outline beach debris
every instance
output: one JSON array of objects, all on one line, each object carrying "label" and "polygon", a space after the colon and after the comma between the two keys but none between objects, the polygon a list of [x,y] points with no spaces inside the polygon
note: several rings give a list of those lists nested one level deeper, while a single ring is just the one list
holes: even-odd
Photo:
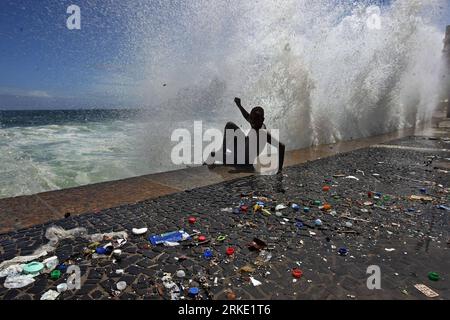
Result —
[{"label": "beach debris", "polygon": [[24,287],[34,282],[35,280],[33,275],[29,274],[25,275],[18,275],[8,276],[5,280],[5,281],[3,285],[5,288],[11,289],[15,289]]},{"label": "beach debris", "polygon": [[425,285],[423,284],[417,284],[413,286],[421,292],[426,296],[430,298],[438,297],[440,295]]},{"label": "beach debris", "polygon": [[51,279],[54,280],[58,280],[61,276],[61,271],[59,270],[53,270],[50,275]]},{"label": "beach debris", "polygon": [[213,256],[213,254],[211,250],[210,249],[206,249],[203,254],[203,257],[208,260],[210,260]]},{"label": "beach debris", "polygon": [[64,292],[68,290],[68,285],[66,283],[62,283],[58,285],[57,286],[57,291],[60,293]]},{"label": "beach debris", "polygon": [[41,262],[44,264],[46,271],[52,271],[58,266],[59,262],[58,258],[57,256],[53,256],[49,258],[48,258]]},{"label": "beach debris", "polygon": [[434,199],[430,196],[413,195],[412,194],[409,198],[410,200],[415,201],[420,201],[429,202],[433,200]]},{"label": "beach debris", "polygon": [[116,284],[116,288],[120,291],[122,291],[126,289],[127,285],[128,284],[124,281],[120,281]]},{"label": "beach debris", "polygon": [[51,289],[46,292],[41,296],[40,300],[56,300],[56,299],[60,294],[59,292]]},{"label": "beach debris", "polygon": [[43,271],[44,267],[44,264],[39,262],[34,261],[27,264],[23,265],[23,272],[26,274],[30,274],[35,275],[39,274]]},{"label": "beach debris", "polygon": [[385,248],[385,251],[390,252],[397,250],[394,248]]},{"label": "beach debris", "polygon": [[135,235],[142,235],[146,233],[147,233],[148,229],[149,228],[143,227],[145,228],[134,228],[132,229],[132,233]]},{"label": "beach debris", "polygon": [[249,266],[248,264],[244,266],[239,269],[239,272],[244,273],[251,273],[255,271],[256,269],[250,265]]},{"label": "beach debris", "polygon": [[291,208],[295,211],[299,211],[300,210],[300,206],[297,204],[293,203],[291,206]]},{"label": "beach debris", "polygon": [[450,207],[445,205],[438,205],[437,208],[443,210],[450,211]]},{"label": "beach debris", "polygon": [[227,299],[230,300],[236,300],[236,295],[233,291],[229,290],[227,293]]},{"label": "beach debris", "polygon": [[348,175],[350,176],[346,176],[345,179],[352,179],[357,181],[361,180],[360,179],[354,176]]},{"label": "beach debris", "polygon": [[191,287],[190,289],[189,287],[188,294],[189,296],[193,298],[196,298],[198,296],[199,292],[199,288],[195,287]]},{"label": "beach debris", "polygon": [[250,277],[250,280],[253,286],[256,286],[254,287],[262,285],[262,281],[261,283],[260,281],[255,279],[256,278]]},{"label": "beach debris", "polygon": [[338,254],[342,256],[346,256],[348,253],[348,249],[344,247],[341,247],[340,249],[339,247]]},{"label": "beach debris", "polygon": [[267,247],[267,243],[257,238],[254,238],[252,242],[248,244],[248,249],[251,251],[258,251],[262,250]]},{"label": "beach debris", "polygon": [[279,211],[287,208],[288,207],[283,204],[278,204],[275,208],[276,211]]},{"label": "beach debris", "polygon": [[321,219],[316,219],[314,222],[315,226],[317,226],[318,227],[323,225],[323,223]]},{"label": "beach debris", "polygon": [[300,279],[303,275],[303,271],[301,269],[295,268],[292,271],[292,276],[297,279]]},{"label": "beach debris", "polygon": [[156,245],[165,243],[166,242],[177,242],[184,241],[190,239],[190,235],[183,230],[179,230],[181,231],[177,231],[165,233],[158,235],[153,235],[149,237],[149,241],[150,241],[152,245]]},{"label": "beach debris", "polygon": [[428,275],[429,280],[434,281],[438,281],[440,279],[440,275],[436,272],[429,272]]},{"label": "beach debris", "polygon": [[186,274],[184,270],[179,270],[176,272],[176,276],[179,278],[183,278],[187,275]]},{"label": "beach debris", "polygon": [[235,253],[235,249],[232,247],[228,247],[226,250],[226,254],[229,256],[231,256]]}]

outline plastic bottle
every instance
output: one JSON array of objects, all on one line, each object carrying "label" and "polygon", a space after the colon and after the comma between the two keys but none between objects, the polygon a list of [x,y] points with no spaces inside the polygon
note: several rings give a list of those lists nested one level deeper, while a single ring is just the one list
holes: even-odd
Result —
[{"label": "plastic bottle", "polygon": [[191,237],[183,230],[179,230],[181,231],[176,231],[157,235],[153,235],[148,238],[152,245],[156,245],[161,244],[165,242],[174,242],[183,241],[188,239]]}]

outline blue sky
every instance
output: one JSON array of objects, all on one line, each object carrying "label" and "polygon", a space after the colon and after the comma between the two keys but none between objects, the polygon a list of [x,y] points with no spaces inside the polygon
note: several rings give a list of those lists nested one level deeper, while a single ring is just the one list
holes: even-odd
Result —
[{"label": "blue sky", "polygon": [[[122,47],[130,35],[122,10],[126,4],[128,10],[133,7],[134,0],[38,0],[1,0],[0,6],[0,108],[63,108],[136,106],[139,102],[131,96],[115,92],[114,85],[109,85],[105,79],[111,78],[112,83],[124,66],[131,62]],[[82,31],[66,29],[67,8],[71,3],[81,6]],[[445,12],[437,23],[442,30],[448,22],[450,25],[450,12]],[[156,17],[158,13],[158,0],[151,7]],[[387,3],[387,1],[373,1],[377,3]],[[132,81],[122,85],[133,85]],[[137,4],[135,11],[140,12]]]}]

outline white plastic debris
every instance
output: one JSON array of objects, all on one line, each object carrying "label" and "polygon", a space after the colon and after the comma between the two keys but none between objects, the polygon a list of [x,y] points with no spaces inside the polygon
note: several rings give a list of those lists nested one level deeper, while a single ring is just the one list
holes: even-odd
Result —
[{"label": "white plastic debris", "polygon": [[145,234],[148,230],[148,228],[133,228],[132,231],[133,234],[136,235],[140,235]]},{"label": "white plastic debris", "polygon": [[252,277],[250,277],[250,280],[254,287],[255,285],[255,287],[260,285],[263,283],[259,281]]},{"label": "white plastic debris", "polygon": [[432,298],[437,297],[440,295],[425,285],[423,284],[415,284],[414,287],[428,297]]},{"label": "white plastic debris", "polygon": [[345,225],[347,228],[351,228],[353,226],[351,222],[346,222]]},{"label": "white plastic debris", "polygon": [[46,259],[42,262],[47,270],[47,271],[51,271],[54,270],[59,263],[58,257],[56,256],[54,256]]},{"label": "white plastic debris", "polygon": [[121,281],[117,283],[116,286],[119,291],[121,291],[125,290],[126,286],[127,288],[127,283],[125,281]]},{"label": "white plastic debris", "polygon": [[21,274],[23,269],[21,265],[19,264],[14,264],[16,265],[11,265],[6,268],[2,271],[0,273],[0,278],[6,277],[9,276],[14,276],[19,275]]},{"label": "white plastic debris", "polygon": [[181,245],[177,242],[174,242],[166,241],[162,243],[164,244],[164,246],[172,247]]},{"label": "white plastic debris", "polygon": [[178,278],[184,278],[185,276],[186,275],[184,270],[178,270],[176,274]]},{"label": "white plastic debris", "polygon": [[122,269],[117,269],[116,272],[116,274],[120,275],[124,273],[124,270]]},{"label": "white plastic debris", "polygon": [[277,217],[282,217],[282,213],[278,211],[276,211],[275,214]]},{"label": "white plastic debris", "polygon": [[390,252],[397,250],[394,248],[385,248],[385,251]]},{"label": "white plastic debris", "polygon": [[288,207],[283,204],[278,204],[275,208],[276,211],[282,210],[287,208]]},{"label": "white plastic debris", "polygon": [[35,280],[33,276],[34,275],[16,275],[12,276],[8,276],[5,281],[4,283],[4,287],[10,289],[21,288],[26,286],[34,282]]},{"label": "white plastic debris", "polygon": [[358,178],[354,176],[346,176],[345,179],[351,179],[359,181],[359,178]]},{"label": "white plastic debris", "polygon": [[56,300],[56,298],[61,294],[57,291],[53,290],[50,290],[46,292],[41,296],[40,300]]},{"label": "white plastic debris", "polygon": [[57,291],[60,293],[64,292],[68,290],[68,285],[66,283],[62,283],[58,285],[57,286]]},{"label": "white plastic debris", "polygon": [[229,207],[227,208],[223,208],[222,207],[221,212],[225,212],[232,213],[233,212],[233,208]]}]

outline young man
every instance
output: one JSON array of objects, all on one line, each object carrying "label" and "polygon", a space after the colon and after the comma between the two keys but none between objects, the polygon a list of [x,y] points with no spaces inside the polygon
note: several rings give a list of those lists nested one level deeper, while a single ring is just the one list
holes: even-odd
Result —
[{"label": "young man", "polygon": [[[266,145],[260,145],[260,133],[267,138],[266,143],[278,147],[278,172],[281,172],[283,167],[285,150],[285,145],[273,138],[267,130],[264,124],[264,109],[258,106],[253,108],[249,114],[242,106],[240,98],[235,98],[234,101],[244,117],[249,123],[256,134],[254,137],[256,141],[245,135],[241,129],[237,125],[232,122],[227,123],[224,129],[224,137],[222,150],[223,154],[224,164],[227,164],[226,153],[227,147],[226,134],[227,130],[233,130],[235,135],[234,142],[234,161],[231,165],[243,165],[248,166],[253,165],[255,158],[259,156]],[[245,164],[239,164],[238,161],[237,150],[239,150],[237,139],[236,137],[241,135],[245,137]],[[256,149],[256,154],[251,154],[250,149],[252,147]],[[256,146],[250,144],[256,144]]]}]

